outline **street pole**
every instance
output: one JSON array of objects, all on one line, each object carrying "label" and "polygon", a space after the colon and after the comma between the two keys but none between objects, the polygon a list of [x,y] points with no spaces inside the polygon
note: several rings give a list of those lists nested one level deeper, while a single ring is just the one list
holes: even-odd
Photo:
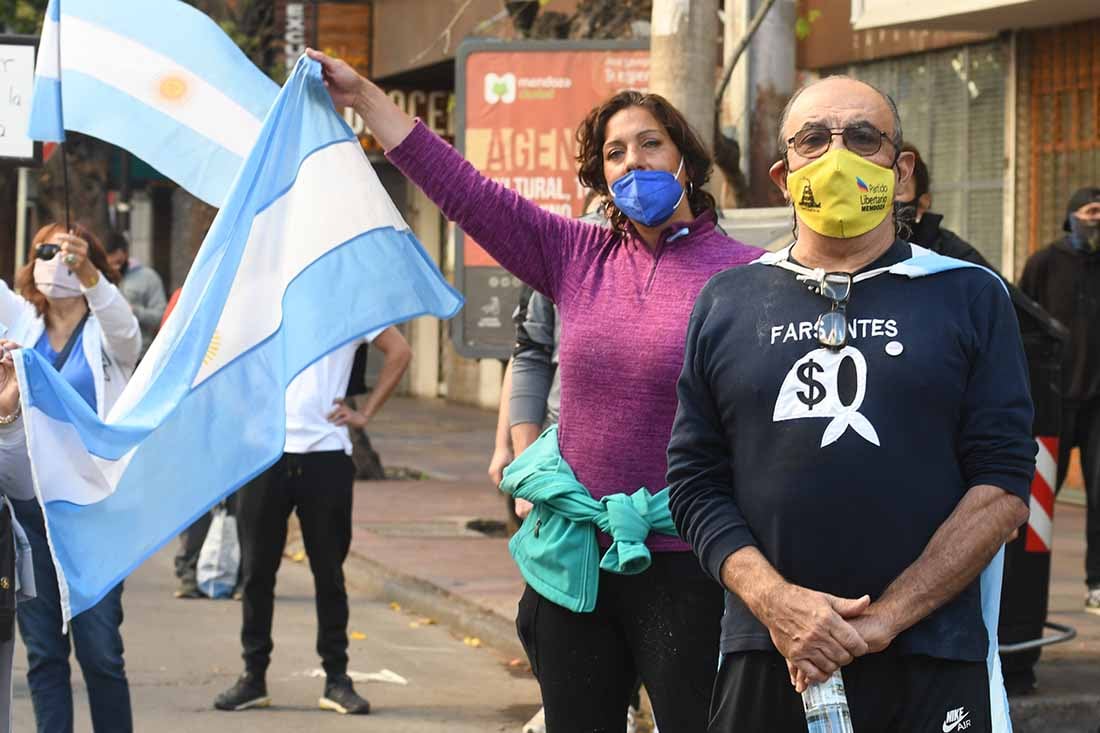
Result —
[{"label": "street pole", "polygon": [[[16,274],[26,261],[27,227],[28,173],[28,169],[24,167],[18,167],[16,214],[15,255],[14,268]],[[15,282],[13,273],[12,283]]]},{"label": "street pole", "polygon": [[708,150],[713,150],[715,111],[716,68],[718,63],[718,43],[720,30],[718,20],[718,0],[654,0],[652,9],[650,61],[650,90],[665,97],[685,116]]}]

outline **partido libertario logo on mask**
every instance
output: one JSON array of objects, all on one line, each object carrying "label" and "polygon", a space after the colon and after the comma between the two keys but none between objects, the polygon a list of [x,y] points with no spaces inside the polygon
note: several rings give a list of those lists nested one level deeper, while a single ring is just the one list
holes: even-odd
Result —
[{"label": "partido libertario logo on mask", "polygon": [[855,176],[856,184],[859,191],[860,208],[861,212],[877,212],[882,211],[889,205],[892,194],[891,187],[883,183],[868,183],[858,176]]}]

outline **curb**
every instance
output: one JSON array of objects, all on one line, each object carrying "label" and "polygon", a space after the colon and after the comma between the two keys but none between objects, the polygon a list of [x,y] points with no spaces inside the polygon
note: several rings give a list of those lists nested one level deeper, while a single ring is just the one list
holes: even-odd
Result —
[{"label": "curb", "polygon": [[429,617],[456,632],[479,638],[485,645],[511,658],[526,660],[526,654],[518,639],[514,621],[451,593],[425,580],[397,572],[374,560],[359,554],[352,550],[347,558],[353,572],[347,574],[349,583],[373,598],[384,601],[395,601],[405,608]]}]

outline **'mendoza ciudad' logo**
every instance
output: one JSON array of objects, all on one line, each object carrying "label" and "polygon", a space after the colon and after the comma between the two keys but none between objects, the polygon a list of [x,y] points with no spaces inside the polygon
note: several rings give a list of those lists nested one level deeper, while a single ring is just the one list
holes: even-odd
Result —
[{"label": "'mendoza ciudad' logo", "polygon": [[517,88],[516,77],[513,73],[498,74],[494,73],[487,73],[484,79],[484,95],[487,103],[494,104],[501,102],[508,104],[515,101]]},{"label": "'mendoza ciudad' logo", "polygon": [[484,94],[486,102],[490,104],[502,103],[509,104],[518,100],[551,100],[555,98],[558,90],[567,90],[573,86],[573,79],[566,77],[554,76],[518,77],[512,72],[500,74],[490,72],[484,76]]}]

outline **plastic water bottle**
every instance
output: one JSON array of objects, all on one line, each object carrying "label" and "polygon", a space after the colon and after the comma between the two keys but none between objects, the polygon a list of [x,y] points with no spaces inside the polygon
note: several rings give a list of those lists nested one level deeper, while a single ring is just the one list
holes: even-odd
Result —
[{"label": "plastic water bottle", "polygon": [[808,687],[802,694],[804,708],[809,733],[853,733],[849,709],[843,681],[840,670],[836,670],[827,681]]}]

